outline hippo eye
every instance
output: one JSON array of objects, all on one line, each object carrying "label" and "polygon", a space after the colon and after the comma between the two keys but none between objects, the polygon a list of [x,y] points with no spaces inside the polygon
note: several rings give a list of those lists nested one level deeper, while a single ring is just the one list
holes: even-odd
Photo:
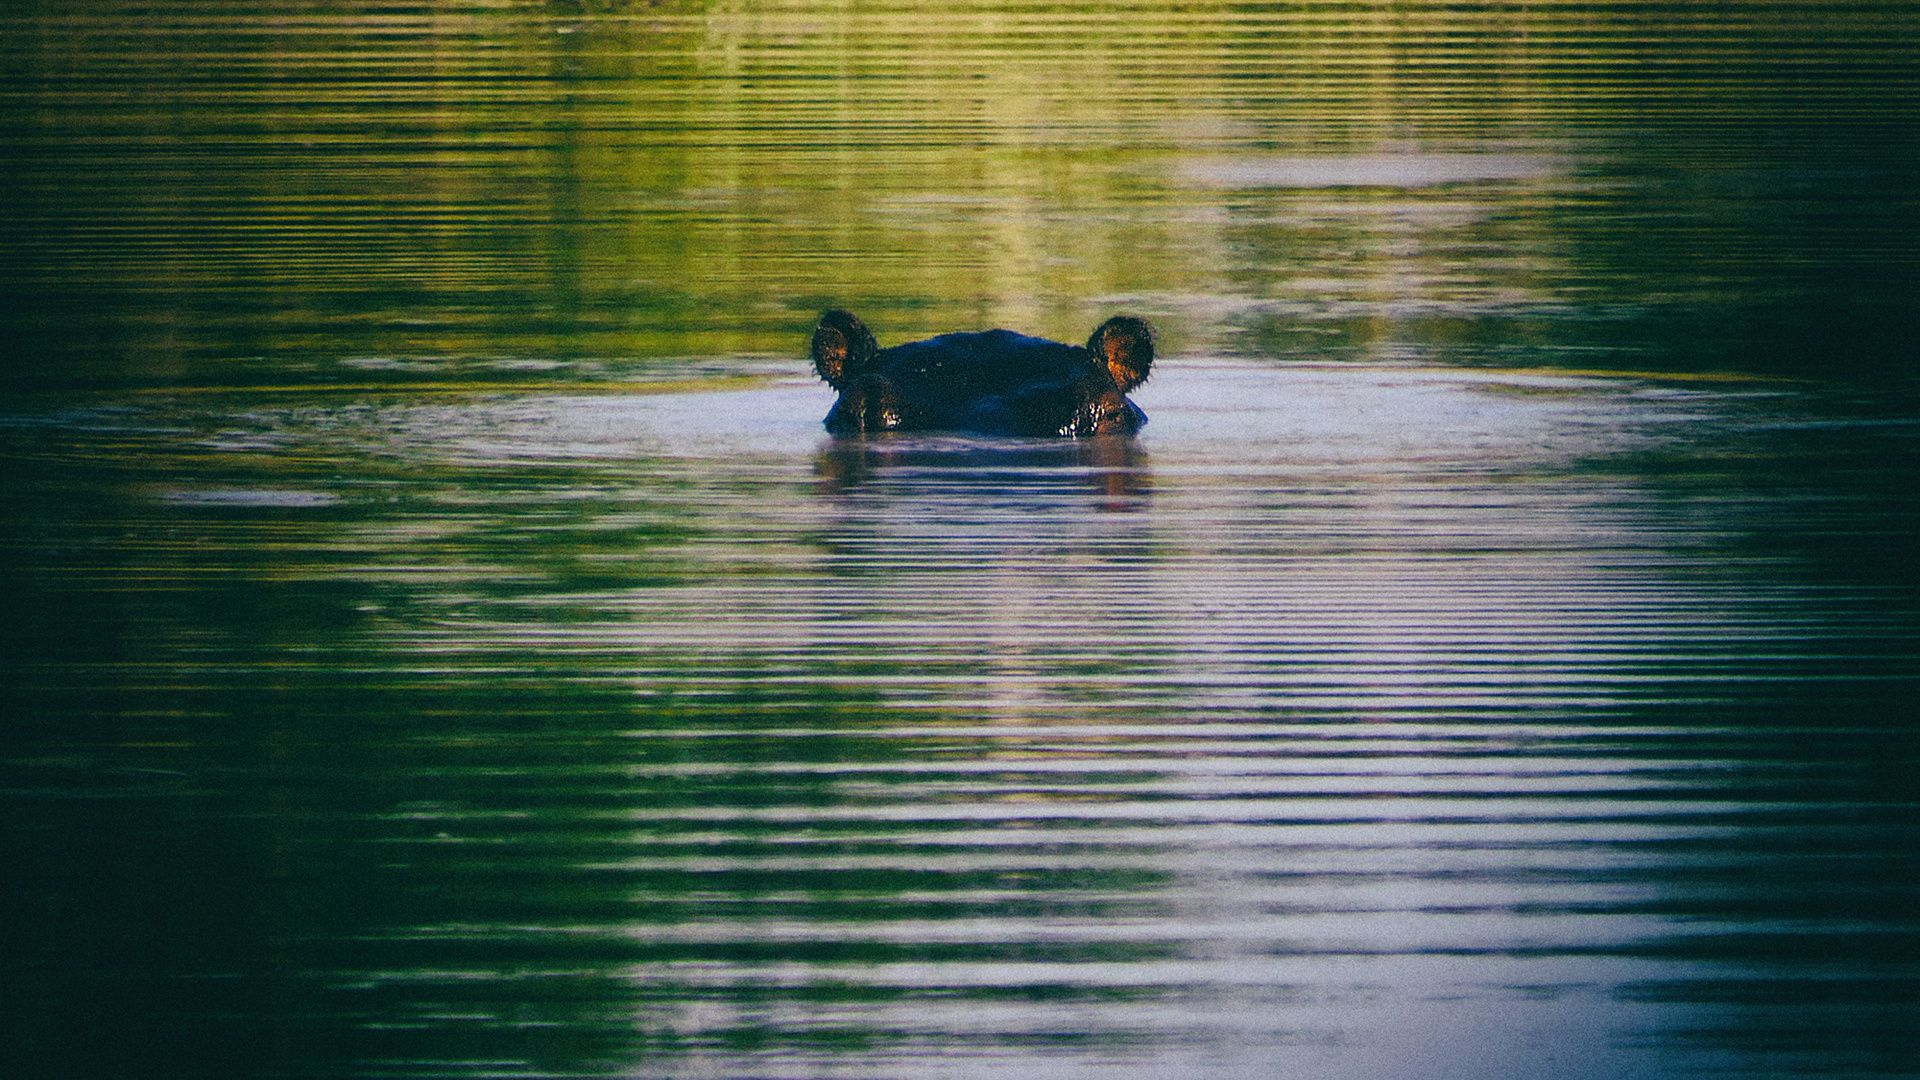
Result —
[{"label": "hippo eye", "polygon": [[816,371],[830,384],[838,386],[845,369],[848,349],[845,337],[837,330],[825,326],[816,330],[812,343],[812,354]]},{"label": "hippo eye", "polygon": [[1059,429],[1058,434],[1065,437],[1075,438],[1104,434],[1118,434],[1131,433],[1134,429],[1129,413],[1122,405],[1095,403],[1077,414],[1073,419]]}]

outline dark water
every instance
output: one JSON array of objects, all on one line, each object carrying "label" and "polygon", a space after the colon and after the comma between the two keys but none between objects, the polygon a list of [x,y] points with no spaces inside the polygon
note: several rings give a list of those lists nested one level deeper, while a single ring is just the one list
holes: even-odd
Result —
[{"label": "dark water", "polygon": [[[1612,1077],[1920,1075],[1920,355],[1920,7],[1783,0],[1777,3],[1472,5],[22,4],[0,17],[0,386],[3,1074],[27,1077]],[[1139,439],[1059,444],[937,436],[832,444],[802,349],[822,307],[852,307],[888,342],[997,325],[1074,341],[1115,310],[1152,317],[1163,336]]]}]

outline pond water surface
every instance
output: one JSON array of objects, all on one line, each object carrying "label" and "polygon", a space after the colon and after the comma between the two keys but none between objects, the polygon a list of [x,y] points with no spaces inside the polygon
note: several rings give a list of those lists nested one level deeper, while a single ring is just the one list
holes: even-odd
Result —
[{"label": "pond water surface", "polygon": [[[1909,4],[857,4],[120,4],[96,0],[1,15],[6,396],[0,409],[5,975],[0,1071],[10,1076],[950,1078],[1908,1076],[1920,1073],[1920,393],[1913,330],[1920,271],[1920,18]],[[834,442],[804,343],[823,307],[856,309],[885,343],[992,325],[1073,341],[1119,310],[1152,318],[1161,341],[1138,438],[1035,442],[936,434]]]}]

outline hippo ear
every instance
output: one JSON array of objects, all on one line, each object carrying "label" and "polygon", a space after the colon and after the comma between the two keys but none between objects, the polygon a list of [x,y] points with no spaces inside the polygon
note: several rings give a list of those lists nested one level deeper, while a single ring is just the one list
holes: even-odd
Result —
[{"label": "hippo ear", "polygon": [[850,313],[842,310],[829,310],[821,316],[811,339],[811,355],[816,372],[835,389],[841,389],[851,380],[861,374],[878,350],[874,337],[862,321]]},{"label": "hippo ear", "polygon": [[1154,357],[1154,330],[1146,320],[1129,316],[1116,316],[1100,326],[1089,339],[1087,348],[1105,363],[1119,391],[1125,393],[1146,380]]}]

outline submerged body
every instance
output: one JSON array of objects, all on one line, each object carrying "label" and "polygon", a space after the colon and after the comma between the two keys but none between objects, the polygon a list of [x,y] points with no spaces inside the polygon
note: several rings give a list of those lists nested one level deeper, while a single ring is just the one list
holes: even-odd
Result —
[{"label": "submerged body", "polygon": [[813,335],[811,350],[816,371],[841,394],[824,422],[838,436],[893,430],[947,430],[1030,437],[1131,434],[1146,422],[1145,414],[1124,395],[1146,379],[1153,357],[1153,330],[1144,320],[1123,315],[1109,320],[1094,332],[1086,346],[1070,345],[1002,330],[950,334],[882,350],[859,318],[840,310],[824,313]]}]

